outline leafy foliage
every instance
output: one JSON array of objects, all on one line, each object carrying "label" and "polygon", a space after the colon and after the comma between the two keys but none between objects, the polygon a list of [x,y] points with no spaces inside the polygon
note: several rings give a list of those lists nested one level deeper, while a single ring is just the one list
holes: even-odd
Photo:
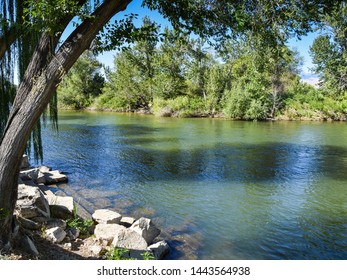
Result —
[{"label": "leafy foliage", "polygon": [[[105,256],[107,260],[136,260],[135,258],[131,258],[130,255],[130,250],[123,248],[112,247],[108,252],[106,252]],[[147,251],[141,254],[143,260],[155,260],[154,256],[153,255],[150,251]]]},{"label": "leafy foliage", "polygon": [[129,251],[128,249],[113,247],[105,254],[106,259],[109,260],[135,260],[134,258],[130,258],[129,255]]},{"label": "leafy foliage", "polygon": [[69,228],[76,228],[80,230],[80,235],[84,237],[86,237],[90,236],[90,230],[94,223],[93,220],[87,220],[83,219],[77,215],[77,210],[76,205],[74,205],[73,218],[69,219],[66,220],[66,223]]},{"label": "leafy foliage", "polygon": [[342,96],[346,94],[347,90],[347,12],[347,5],[346,1],[341,1],[332,5],[331,11],[323,16],[323,20],[324,24],[321,28],[326,31],[326,34],[319,36],[314,42],[310,49],[312,54],[313,62],[315,66],[314,71],[321,76],[321,85],[325,88],[329,90],[334,97]]},{"label": "leafy foliage", "polygon": [[81,109],[90,106],[95,98],[101,94],[101,90],[104,84],[104,77],[100,74],[101,65],[93,54],[89,52],[84,53],[70,70],[60,85],[58,89],[58,99],[61,104],[66,107],[77,109]]},{"label": "leafy foliage", "polygon": [[70,228],[76,228],[80,230],[80,235],[83,236],[89,236],[90,234],[90,232],[89,231],[93,224],[93,221],[91,220],[84,220],[78,217],[76,218],[67,220],[67,226]]},{"label": "leafy foliage", "polygon": [[152,253],[152,252],[147,251],[141,254],[141,255],[143,258],[143,260],[155,260],[155,258]]}]

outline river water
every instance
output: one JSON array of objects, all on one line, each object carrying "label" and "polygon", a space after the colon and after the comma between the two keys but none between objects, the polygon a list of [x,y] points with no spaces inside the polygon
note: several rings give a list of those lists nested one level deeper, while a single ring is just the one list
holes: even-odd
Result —
[{"label": "river water", "polygon": [[62,111],[59,118],[59,132],[54,132],[48,125],[43,132],[45,156],[43,164],[68,173],[69,184],[60,188],[77,199],[89,212],[99,208],[115,209],[125,215],[151,217],[163,230],[162,237],[168,239],[172,250],[169,259],[347,259],[347,123],[295,122],[243,122],[218,119],[182,119],[111,113]]}]

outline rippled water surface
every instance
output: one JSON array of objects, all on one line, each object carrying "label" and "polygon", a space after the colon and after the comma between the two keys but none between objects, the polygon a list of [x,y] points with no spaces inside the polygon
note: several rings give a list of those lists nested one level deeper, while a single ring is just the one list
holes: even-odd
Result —
[{"label": "rippled water surface", "polygon": [[163,237],[169,239],[172,251],[168,258],[196,259],[347,259],[347,123],[261,122],[241,122],[216,119],[179,119],[123,114],[87,112],[60,112],[59,134],[47,127],[44,131],[45,164],[66,172],[70,180],[64,191],[73,196],[90,211],[97,208],[107,208],[116,210],[126,215],[152,217],[163,230]]}]

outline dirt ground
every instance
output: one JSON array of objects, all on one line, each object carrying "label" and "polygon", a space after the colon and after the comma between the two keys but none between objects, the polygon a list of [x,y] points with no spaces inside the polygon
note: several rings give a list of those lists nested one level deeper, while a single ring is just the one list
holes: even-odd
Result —
[{"label": "dirt ground", "polygon": [[14,249],[11,254],[7,255],[1,255],[0,259],[19,260],[95,260],[102,259],[102,257],[95,257],[91,252],[89,247],[96,243],[91,237],[84,239],[78,239],[69,243],[65,243],[61,245],[55,244],[43,238],[38,235],[32,236],[32,238],[37,249],[40,255],[36,256],[30,255],[21,249],[19,248]]}]

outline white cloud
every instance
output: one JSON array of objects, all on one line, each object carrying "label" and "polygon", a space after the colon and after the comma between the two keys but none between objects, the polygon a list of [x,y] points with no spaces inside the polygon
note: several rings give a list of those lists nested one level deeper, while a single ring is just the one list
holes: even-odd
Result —
[{"label": "white cloud", "polygon": [[303,71],[300,76],[301,76],[301,82],[303,82],[312,85],[317,88],[319,87],[319,76],[309,71]]},{"label": "white cloud", "polygon": [[319,86],[319,78],[317,77],[310,77],[306,78],[302,78],[301,81],[308,84],[313,85],[313,86],[318,88]]}]

